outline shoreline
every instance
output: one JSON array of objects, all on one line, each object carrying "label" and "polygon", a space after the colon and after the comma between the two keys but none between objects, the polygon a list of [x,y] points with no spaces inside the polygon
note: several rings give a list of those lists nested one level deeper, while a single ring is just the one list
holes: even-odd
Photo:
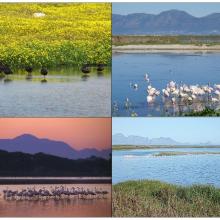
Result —
[{"label": "shoreline", "polygon": [[180,146],[182,145],[178,146],[140,146],[118,145],[113,145],[112,148],[113,152],[115,149],[115,151],[122,150],[130,150],[141,149],[145,150],[156,149],[170,149],[168,148],[177,149],[187,148],[200,149],[206,148],[213,149],[220,148],[220,146]]},{"label": "shoreline", "polygon": [[84,184],[111,184],[112,182],[112,178],[110,177],[0,177],[0,185],[12,185],[17,184],[15,185],[26,184]]},{"label": "shoreline", "polygon": [[191,45],[173,44],[159,44],[155,45],[127,45],[117,46],[113,45],[112,48],[113,55],[115,53],[159,53],[157,52],[164,53],[212,53],[210,52],[215,53],[219,52],[220,54],[220,45],[209,46],[205,45],[198,46],[196,45]]}]

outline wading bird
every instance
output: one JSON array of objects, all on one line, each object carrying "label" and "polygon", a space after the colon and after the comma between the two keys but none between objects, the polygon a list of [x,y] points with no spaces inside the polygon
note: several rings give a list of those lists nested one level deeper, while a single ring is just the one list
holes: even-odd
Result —
[{"label": "wading bird", "polygon": [[45,78],[48,73],[48,71],[46,67],[42,67],[40,72],[42,73],[40,74],[44,76],[44,80]]},{"label": "wading bird", "polygon": [[89,64],[84,64],[81,69],[81,71],[85,74],[87,74],[91,72],[91,66],[90,68]]}]

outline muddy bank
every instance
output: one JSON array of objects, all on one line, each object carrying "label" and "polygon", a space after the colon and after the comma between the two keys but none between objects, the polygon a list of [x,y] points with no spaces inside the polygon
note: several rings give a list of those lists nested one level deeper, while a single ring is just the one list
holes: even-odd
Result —
[{"label": "muddy bank", "polygon": [[113,53],[137,53],[156,52],[160,51],[159,52],[186,53],[192,53],[199,52],[203,53],[210,52],[220,52],[220,45],[215,45],[211,46],[203,45],[200,46],[196,45],[185,45],[173,44],[171,45],[132,45],[114,46],[113,44],[112,49]]}]

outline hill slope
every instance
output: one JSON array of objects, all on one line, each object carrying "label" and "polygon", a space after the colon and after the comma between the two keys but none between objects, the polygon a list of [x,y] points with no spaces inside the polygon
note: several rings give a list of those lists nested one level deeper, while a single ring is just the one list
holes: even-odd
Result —
[{"label": "hill slope", "polygon": [[99,158],[93,157],[86,159],[71,160],[55,156],[53,156],[41,153],[33,154],[34,155],[18,152],[8,153],[10,152],[0,150],[0,176],[33,176],[31,177],[38,176],[44,176],[48,177],[53,176],[91,176],[89,177],[96,176],[111,176],[111,159],[107,160]]}]

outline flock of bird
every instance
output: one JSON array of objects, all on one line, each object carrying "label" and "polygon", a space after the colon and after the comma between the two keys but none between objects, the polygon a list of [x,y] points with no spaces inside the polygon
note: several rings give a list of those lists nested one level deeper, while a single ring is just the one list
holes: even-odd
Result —
[{"label": "flock of bird", "polygon": [[[183,102],[186,104],[191,104],[196,101],[208,101],[212,103],[215,103],[220,102],[220,84],[215,84],[213,87],[209,85],[211,84],[205,85],[196,85],[178,84],[174,81],[170,81],[166,86],[166,87],[161,90],[157,89],[151,85],[151,82],[148,74],[145,74],[144,79],[145,80],[147,84],[146,95],[146,100],[148,104],[153,103],[156,101],[157,97],[162,96],[162,100],[165,101],[169,100],[172,104],[177,104],[181,102]],[[136,90],[137,90],[139,86],[138,85],[137,83],[130,83],[130,87],[131,87]],[[126,98],[125,105],[126,109],[130,104],[130,102],[128,98]]]},{"label": "flock of bird", "polygon": [[[0,73],[4,73],[7,76],[13,74],[13,72],[11,68],[7,65],[6,65],[1,62],[0,63]],[[83,74],[87,74],[91,72],[91,66],[93,65],[88,64],[84,64],[81,69],[81,70]],[[30,78],[33,71],[33,67],[31,66],[27,66],[24,68],[28,75],[26,76]],[[48,69],[46,67],[42,67],[40,70],[41,75],[45,78],[46,77],[48,73]],[[97,70],[98,72],[102,72],[104,69],[105,65],[103,64],[98,64],[97,66]]]},{"label": "flock of bird", "polygon": [[19,191],[20,190],[11,190],[7,189],[3,190],[3,196],[5,200],[17,200],[15,201],[24,200],[39,200],[58,199],[56,200],[65,199],[75,198],[78,199],[105,199],[109,193],[107,190],[99,189],[95,187],[93,190],[89,189],[85,189],[82,187],[74,187],[70,188],[62,186],[58,186],[54,187],[51,186],[49,190],[44,187],[39,189],[39,190],[35,189],[35,187],[28,187]]}]

